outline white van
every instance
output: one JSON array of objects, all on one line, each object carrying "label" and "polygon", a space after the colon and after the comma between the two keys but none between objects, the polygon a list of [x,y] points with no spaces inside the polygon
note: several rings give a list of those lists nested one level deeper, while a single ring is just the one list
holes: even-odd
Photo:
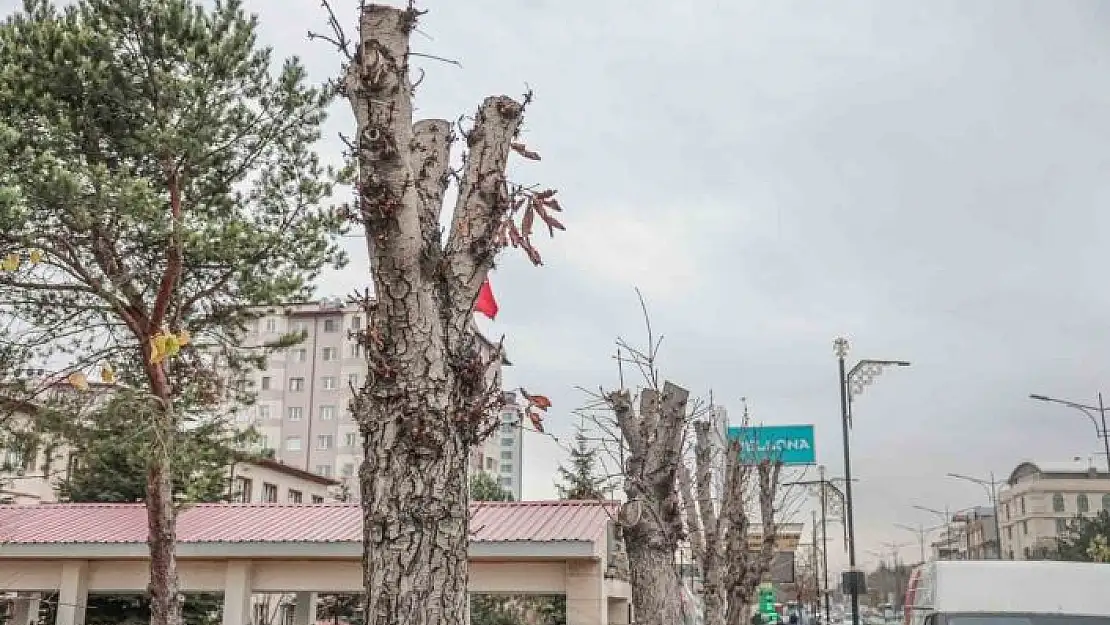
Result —
[{"label": "white van", "polygon": [[1110,564],[1038,561],[937,561],[921,565],[912,575],[906,598],[906,625],[1110,625]]}]

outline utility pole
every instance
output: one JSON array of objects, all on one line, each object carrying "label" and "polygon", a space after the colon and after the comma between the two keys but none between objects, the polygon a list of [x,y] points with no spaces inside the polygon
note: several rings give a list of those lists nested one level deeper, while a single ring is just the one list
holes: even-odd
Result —
[{"label": "utility pole", "polygon": [[885,360],[860,360],[849,370],[846,366],[846,359],[849,349],[849,343],[846,338],[839,337],[833,343],[834,353],[837,357],[840,389],[840,401],[843,441],[843,451],[846,503],[845,515],[848,537],[849,569],[844,578],[850,594],[852,611],[852,625],[860,625],[859,602],[859,595],[865,584],[865,574],[857,569],[850,450],[851,408],[852,398],[862,392],[886,367],[907,367],[911,365],[908,361]]},{"label": "utility pole", "polygon": [[822,551],[822,559],[821,566],[823,574],[823,582],[822,592],[823,598],[825,619],[824,621],[825,625],[830,624],[830,598],[828,574],[828,553],[827,530],[827,489],[826,470],[824,465],[819,466],[821,518],[822,518],[821,529]]},{"label": "utility pole", "polygon": [[827,529],[828,517],[828,495],[830,491],[840,498],[843,505],[845,497],[843,493],[833,482],[838,481],[844,481],[839,478],[828,479],[825,465],[819,465],[819,480],[788,482],[782,484],[782,486],[800,486],[817,487],[819,491],[819,499],[821,508],[821,533],[822,549],[821,568],[823,572],[823,586],[822,591],[824,598],[825,624],[829,623],[831,619],[831,594],[829,582]]}]

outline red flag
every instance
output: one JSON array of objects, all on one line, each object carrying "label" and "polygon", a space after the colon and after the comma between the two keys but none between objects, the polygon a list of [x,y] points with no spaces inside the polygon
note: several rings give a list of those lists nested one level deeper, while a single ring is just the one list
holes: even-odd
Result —
[{"label": "red flag", "polygon": [[499,308],[491,288],[488,278],[481,285],[474,308],[474,311],[482,314],[492,320],[494,320],[499,310]]}]

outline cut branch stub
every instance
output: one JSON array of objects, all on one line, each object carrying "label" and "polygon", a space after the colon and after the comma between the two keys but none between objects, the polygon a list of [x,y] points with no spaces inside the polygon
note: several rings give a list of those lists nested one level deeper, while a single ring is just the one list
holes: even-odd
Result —
[{"label": "cut branch stub", "polygon": [[415,122],[413,129],[412,158],[417,190],[421,202],[419,216],[423,242],[427,251],[439,252],[441,246],[440,219],[444,195],[449,183],[450,148],[454,140],[451,122],[439,119],[428,119]]}]

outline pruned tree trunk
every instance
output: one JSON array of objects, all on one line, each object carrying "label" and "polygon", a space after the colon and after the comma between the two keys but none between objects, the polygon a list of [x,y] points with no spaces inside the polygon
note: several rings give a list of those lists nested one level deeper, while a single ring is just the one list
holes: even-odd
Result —
[{"label": "pruned tree trunk", "polygon": [[[777,537],[775,518],[777,487],[780,479],[781,463],[765,462],[755,467],[742,463],[739,441],[729,441],[724,451],[724,462],[717,462],[710,439],[711,424],[699,420],[693,424],[695,433],[693,480],[685,466],[680,471],[680,485],[686,505],[686,522],[690,537],[691,549],[703,575],[702,595],[705,625],[746,625],[750,606],[756,589],[770,569]],[[754,552],[749,547],[750,519],[749,505],[753,493],[757,498],[763,530],[759,549]],[[719,476],[714,474],[715,468],[724,470],[723,488],[719,502],[715,500],[712,484]],[[752,484],[753,472],[759,478]]]},{"label": "pruned tree trunk", "polygon": [[[782,464],[778,462],[763,461],[757,467],[758,483],[757,490],[761,523],[761,541],[759,550],[754,554],[750,551],[747,538],[750,525],[747,512],[743,504],[729,506],[730,532],[726,548],[726,556],[729,562],[725,584],[728,594],[728,603],[726,621],[728,625],[746,625],[750,606],[757,588],[770,570],[777,538],[775,518],[777,489],[780,479]],[[729,482],[734,486],[742,470],[738,461],[735,471],[730,469]]]},{"label": "pruned tree trunk", "polygon": [[[352,143],[358,160],[357,207],[352,216],[365,230],[374,289],[361,300],[369,321],[360,337],[368,362],[368,378],[351,407],[364,439],[364,459],[360,471],[364,534],[365,617],[368,625],[427,625],[469,623],[467,586],[469,533],[467,471],[470,450],[495,429],[499,382],[488,376],[500,353],[483,354],[470,320],[475,300],[498,251],[509,243],[524,247],[536,264],[540,261],[528,239],[536,216],[552,229],[563,228],[547,211],[559,209],[552,190],[536,193],[507,184],[505,170],[510,150],[538,158],[514,141],[523,118],[524,104],[506,96],[486,97],[465,136],[468,149],[447,241],[441,241],[440,216],[448,181],[452,126],[447,120],[413,120],[413,90],[409,72],[409,40],[419,14],[416,10],[369,4],[361,9],[359,42],[346,67],[341,89],[353,108],[358,133]],[[519,229],[513,219],[518,211],[523,216]],[[334,43],[346,48],[340,32]]]},{"label": "pruned tree trunk", "polygon": [[633,608],[637,625],[674,625],[682,622],[681,585],[675,560],[676,549],[683,536],[683,524],[676,483],[681,461],[683,437],[687,417],[686,410],[689,392],[667,381],[660,394],[655,388],[641,391],[639,415],[634,408],[630,392],[623,390],[608,393],[606,399],[628,447],[628,455],[624,469],[626,502],[620,518],[630,564]]}]

